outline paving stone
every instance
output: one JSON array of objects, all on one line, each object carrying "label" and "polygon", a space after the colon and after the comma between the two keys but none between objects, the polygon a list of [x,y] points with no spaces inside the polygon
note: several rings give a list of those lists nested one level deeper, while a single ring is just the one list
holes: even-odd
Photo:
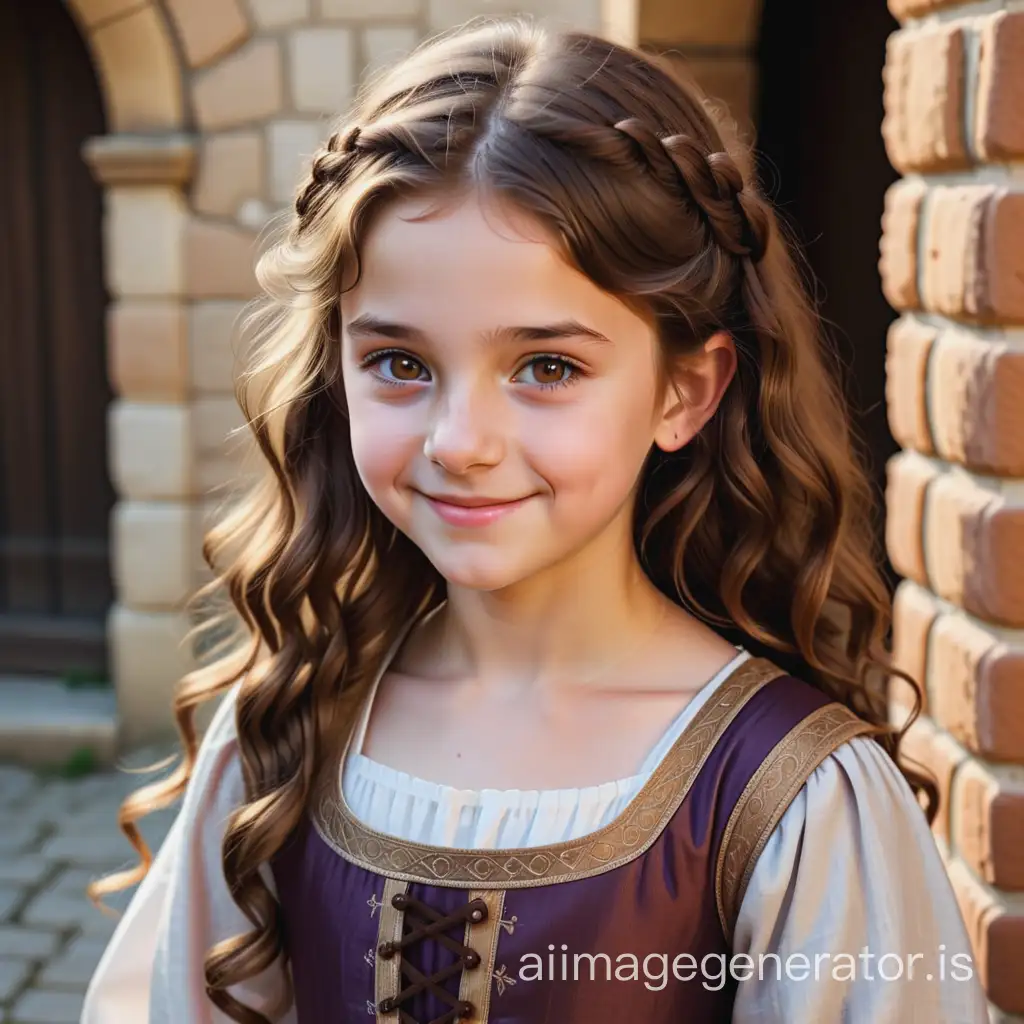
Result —
[{"label": "paving stone", "polygon": [[84,994],[38,990],[33,989],[24,994],[12,1007],[12,1020],[20,1024],[78,1024],[84,1000]]},{"label": "paving stone", "polygon": [[25,983],[33,970],[31,962],[20,959],[0,957],[0,1002],[4,1002],[12,998]]},{"label": "paving stone", "polygon": [[84,935],[75,939],[66,951],[47,965],[39,977],[38,984],[48,989],[70,989],[85,991],[107,945],[105,939]]},{"label": "paving stone", "polygon": [[21,915],[21,919],[28,925],[59,929],[76,928],[90,934],[109,934],[117,924],[91,903],[83,893],[77,896],[64,892],[47,890],[37,896],[28,903]]},{"label": "paving stone", "polygon": [[0,956],[34,960],[44,959],[53,956],[61,944],[62,938],[57,931],[41,928],[37,929],[12,925],[0,926]]},{"label": "paving stone", "polygon": [[11,858],[0,860],[0,885],[15,884],[26,886],[36,884],[42,881],[51,870],[50,864],[43,858],[30,854],[26,854]]},{"label": "paving stone", "polygon": [[14,766],[0,766],[0,807],[21,802],[39,785],[39,780],[35,774],[25,769]]},{"label": "paving stone", "polygon": [[105,870],[116,869],[130,862],[133,850],[123,835],[113,830],[109,833],[80,836],[64,834],[54,836],[45,842],[40,853],[47,860],[70,862],[97,867]]},{"label": "paving stone", "polygon": [[18,886],[0,885],[0,921],[6,920],[12,913],[16,907],[22,903],[27,894],[28,889]]},{"label": "paving stone", "polygon": [[0,857],[5,857],[25,852],[37,845],[43,832],[36,822],[21,821],[16,819],[11,825],[5,822],[5,826],[0,832]]}]

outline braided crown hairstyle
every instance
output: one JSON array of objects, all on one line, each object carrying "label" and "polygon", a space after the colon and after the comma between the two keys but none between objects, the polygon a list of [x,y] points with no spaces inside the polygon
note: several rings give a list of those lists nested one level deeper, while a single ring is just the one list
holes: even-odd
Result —
[{"label": "braided crown hairstyle", "polygon": [[884,682],[893,673],[885,649],[890,600],[877,566],[873,497],[855,453],[841,392],[780,225],[752,175],[749,153],[681,71],[661,59],[581,33],[551,31],[527,20],[476,21],[430,41],[365,87],[351,116],[313,161],[284,234],[258,265],[266,300],[248,324],[255,340],[239,394],[263,474],[206,539],[205,552],[217,578],[207,591],[227,593],[244,642],[184,680],[175,701],[185,758],[172,776],[128,799],[120,825],[141,853],[141,866],[94,889],[99,894],[139,880],[151,861],[135,820],[181,795],[196,761],[196,706],[237,683],[234,715],[247,801],[231,816],[223,846],[224,875],[252,930],[214,946],[205,962],[211,1000],[240,1024],[266,1024],[267,1015],[246,1005],[229,990],[286,957],[277,904],[261,873],[302,819],[316,773],[345,730],[398,625],[442,601],[445,583],[418,549],[382,516],[361,485],[353,460],[339,364],[339,297],[358,279],[360,242],[375,211],[398,195],[487,189],[548,225],[570,262],[605,290],[655,317],[665,359],[693,350],[718,330],[732,332],[739,366],[714,418],[680,454],[651,453],[639,488],[635,535],[637,553],[655,585],[720,632],[805,678],[877,726],[879,741],[896,754],[899,735],[886,726]]}]

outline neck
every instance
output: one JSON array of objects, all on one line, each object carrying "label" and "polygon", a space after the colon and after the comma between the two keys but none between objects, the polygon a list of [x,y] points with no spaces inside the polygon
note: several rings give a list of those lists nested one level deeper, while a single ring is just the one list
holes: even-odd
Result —
[{"label": "neck", "polygon": [[624,517],[598,538],[564,562],[500,591],[485,592],[449,586],[448,602],[431,623],[429,648],[437,653],[440,670],[447,676],[472,679],[476,685],[532,687],[588,680],[617,660],[639,655],[672,604],[652,585],[636,559],[628,516]]}]

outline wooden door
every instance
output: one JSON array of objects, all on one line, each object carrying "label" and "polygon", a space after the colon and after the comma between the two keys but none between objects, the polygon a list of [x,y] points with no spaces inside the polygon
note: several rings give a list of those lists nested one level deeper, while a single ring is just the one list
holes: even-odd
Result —
[{"label": "wooden door", "polygon": [[105,132],[101,94],[87,49],[62,0],[0,2],[0,454],[0,674],[95,675],[106,671],[105,616],[111,600],[107,526],[114,497],[106,469],[105,417],[110,395],[106,374],[101,236],[101,194],[81,156],[83,141]]}]

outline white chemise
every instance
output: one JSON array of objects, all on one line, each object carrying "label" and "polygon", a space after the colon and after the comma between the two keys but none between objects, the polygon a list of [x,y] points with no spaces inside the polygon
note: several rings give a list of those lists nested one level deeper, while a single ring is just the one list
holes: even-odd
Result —
[{"label": "white chemise", "polygon": [[[975,973],[967,980],[955,965],[970,964],[970,946],[939,852],[914,796],[895,765],[873,740],[858,736],[822,761],[789,807],[757,861],[739,915],[732,948],[759,963],[758,954],[777,954],[785,966],[780,981],[775,959],[738,986],[732,1021],[739,1024],[983,1024],[988,1020],[986,1001]],[[202,964],[207,950],[218,941],[247,930],[248,924],[230,897],[222,873],[220,849],[227,817],[245,799],[234,728],[233,701],[228,695],[209,728],[179,816],[108,946],[87,993],[81,1024],[229,1024],[206,998]],[[344,795],[355,817],[376,830],[429,845],[484,849],[539,846],[575,838],[600,828],[619,815],[699,709],[748,654],[742,651],[686,705],[633,776],[580,789],[534,790],[463,790],[419,779],[368,759],[361,751],[369,707],[365,709],[343,771]],[[234,990],[243,1002],[267,1013],[282,991],[282,974],[276,968]],[[825,954],[852,954],[857,968],[833,968]],[[299,1024],[293,1009],[277,1018],[281,1024]]]}]

